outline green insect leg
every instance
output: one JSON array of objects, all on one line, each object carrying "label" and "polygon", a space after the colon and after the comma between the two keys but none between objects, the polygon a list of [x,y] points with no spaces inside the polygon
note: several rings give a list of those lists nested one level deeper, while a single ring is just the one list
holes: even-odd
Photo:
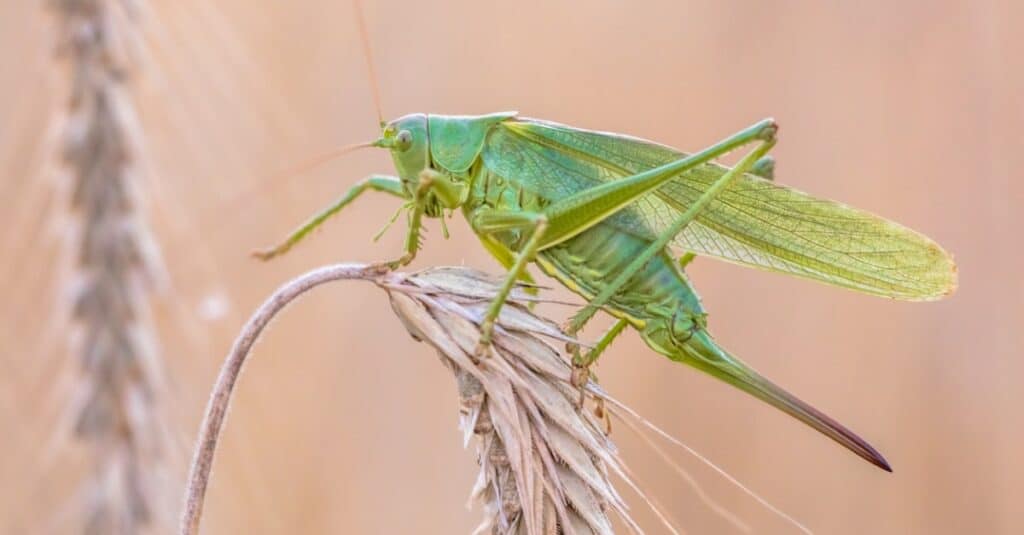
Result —
[{"label": "green insect leg", "polygon": [[576,236],[632,204],[642,197],[659,188],[669,181],[688,171],[747,144],[774,140],[777,126],[773,120],[766,119],[699,152],[642,172],[579,191],[548,206],[543,210],[549,221],[549,229],[541,245],[543,250]]},{"label": "green insect leg", "polygon": [[[766,155],[755,162],[751,167],[749,172],[770,181],[774,181],[774,175],[776,162],[775,158],[770,155]],[[685,270],[691,262],[698,256],[692,252],[687,252],[678,259],[680,269]]]},{"label": "green insect leg", "polygon": [[[573,335],[635,275],[655,255],[664,249],[672,239],[676,236],[722,191],[729,185],[734,178],[748,172],[753,163],[765,155],[776,144],[773,137],[764,141],[746,156],[733,168],[724,174],[714,183],[664,232],[624,269],[617,275],[615,279],[587,304],[572,320],[566,334]],[[574,362],[577,366],[587,367],[593,362],[584,357]]]},{"label": "green insect leg", "polygon": [[[594,347],[586,354],[586,359],[593,364],[599,357],[622,332],[628,325],[628,320],[620,318],[605,332]],[[571,383],[579,389],[579,397],[578,406],[582,407],[585,397],[585,386],[594,376],[588,367],[581,367],[573,366],[571,378]],[[610,419],[604,409],[603,400],[599,400],[594,414],[599,418],[605,418],[606,432],[610,434]],[[569,348],[574,354],[574,360],[578,359],[579,346],[574,344]]]},{"label": "green insect leg", "polygon": [[350,188],[346,193],[332,204],[315,215],[289,235],[284,241],[273,247],[255,251],[251,254],[257,258],[265,261],[288,252],[291,248],[328,219],[336,214],[366,191],[371,190],[390,194],[396,197],[407,199],[408,197],[402,186],[401,181],[395,177],[380,175],[372,175],[361,180]]},{"label": "green insect leg", "polygon": [[438,201],[445,207],[453,207],[458,205],[465,193],[466,186],[453,181],[448,177],[434,170],[428,169],[421,172],[416,190],[412,201],[413,206],[409,224],[409,229],[406,237],[403,256],[396,260],[382,263],[387,268],[393,270],[411,263],[419,250],[422,225],[422,221],[427,205],[429,195],[433,194]]},{"label": "green insect leg", "polygon": [[516,212],[504,210],[485,209],[479,211],[473,218],[472,225],[477,232],[484,235],[507,230],[524,230],[528,232],[526,242],[520,249],[507,273],[506,277],[486,312],[480,326],[481,334],[475,353],[478,358],[484,357],[488,351],[495,323],[501,310],[517,280],[523,277],[528,263],[534,259],[549,221],[545,215],[534,212]]}]

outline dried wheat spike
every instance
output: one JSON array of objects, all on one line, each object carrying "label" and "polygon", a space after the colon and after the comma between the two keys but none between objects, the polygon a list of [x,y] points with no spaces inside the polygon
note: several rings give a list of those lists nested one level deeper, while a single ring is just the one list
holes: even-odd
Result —
[{"label": "dried wheat spike", "polygon": [[[186,489],[180,524],[180,535],[198,535],[213,462],[236,383],[256,341],[273,318],[298,297],[320,285],[341,280],[372,281],[387,292],[394,310],[413,338],[429,343],[439,351],[442,360],[455,374],[462,403],[462,427],[467,443],[475,434],[478,438],[478,460],[481,470],[472,496],[483,504],[486,517],[476,532],[504,535],[606,535],[614,533],[609,516],[613,511],[633,533],[642,533],[610,480],[613,474],[643,496],[627,474],[613,444],[603,432],[602,422],[575,406],[579,393],[570,383],[571,367],[548,341],[571,342],[555,324],[532,313],[528,305],[535,300],[524,287],[514,288],[497,322],[490,356],[475,361],[474,349],[480,335],[479,324],[501,281],[468,268],[435,268],[412,274],[391,273],[378,264],[337,264],[316,269],[282,284],[255,312],[241,330],[223,364],[201,424]],[[601,391],[589,384],[588,396]]]},{"label": "dried wheat spike", "polygon": [[556,325],[533,314],[527,306],[533,298],[521,288],[514,291],[499,320],[490,357],[476,361],[473,357],[480,319],[501,281],[465,268],[436,268],[410,275],[391,274],[378,282],[388,291],[393,308],[413,337],[436,347],[444,363],[455,373],[461,402],[461,426],[467,441],[475,434],[480,472],[472,497],[484,505],[485,519],[475,533],[552,535],[566,533],[603,535],[613,533],[608,513],[613,510],[631,528],[640,532],[608,476],[610,472],[626,478],[613,444],[603,432],[603,425],[587,411],[577,409],[578,391],[570,385],[571,367],[547,341],[568,341]]}]

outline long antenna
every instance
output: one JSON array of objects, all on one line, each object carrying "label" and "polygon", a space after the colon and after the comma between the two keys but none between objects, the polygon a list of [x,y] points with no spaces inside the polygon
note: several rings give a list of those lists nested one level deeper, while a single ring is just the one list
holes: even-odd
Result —
[{"label": "long antenna", "polygon": [[367,29],[360,0],[353,0],[353,4],[358,28],[360,35],[373,95],[373,99],[379,123],[381,127],[385,126],[382,111],[378,81],[373,61]]},{"label": "long antenna", "polygon": [[219,208],[218,212],[222,213],[226,212],[230,213],[243,204],[247,204],[255,194],[265,191],[267,187],[284,184],[287,179],[307,172],[336,158],[353,151],[372,146],[374,142],[364,142],[344,146],[323,152],[295,165],[262,178]]},{"label": "long antenna", "polygon": [[303,162],[301,162],[272,176],[269,180],[275,182],[280,182],[281,179],[305,173],[319,166],[343,155],[356,150],[373,146],[374,141],[347,145],[329,150],[313,156]]}]

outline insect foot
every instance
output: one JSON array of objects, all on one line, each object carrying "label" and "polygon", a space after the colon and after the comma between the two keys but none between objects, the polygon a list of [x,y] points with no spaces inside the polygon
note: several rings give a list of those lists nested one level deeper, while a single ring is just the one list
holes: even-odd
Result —
[{"label": "insect foot", "polygon": [[584,388],[589,381],[590,373],[588,366],[576,365],[575,363],[572,368],[571,377],[570,381],[573,386],[580,389]]},{"label": "insect foot", "polygon": [[492,339],[492,334],[494,327],[494,322],[485,320],[481,323],[479,340],[474,350],[474,356],[478,361],[486,358],[490,356],[490,351]]},{"label": "insect foot", "polygon": [[605,400],[602,398],[597,398],[593,411],[594,416],[599,420],[603,422],[603,428],[605,436],[610,436],[612,432],[611,414],[607,409],[605,405]]},{"label": "insect foot", "polygon": [[576,364],[575,361],[572,366],[570,377],[570,384],[577,389],[579,394],[577,400],[576,409],[581,410],[584,404],[586,391],[585,388],[590,379],[590,371],[588,366]]},{"label": "insect foot", "polygon": [[372,268],[379,270],[382,272],[394,271],[411,263],[415,255],[407,253],[398,259],[391,261],[385,261],[372,264]]},{"label": "insect foot", "polygon": [[477,345],[474,350],[474,358],[478,361],[488,358],[490,355],[490,349],[491,345],[490,342],[486,342],[481,341]]},{"label": "insect foot", "polygon": [[286,248],[275,247],[273,248],[258,249],[250,251],[250,256],[261,261],[268,261],[284,253],[288,249]]}]

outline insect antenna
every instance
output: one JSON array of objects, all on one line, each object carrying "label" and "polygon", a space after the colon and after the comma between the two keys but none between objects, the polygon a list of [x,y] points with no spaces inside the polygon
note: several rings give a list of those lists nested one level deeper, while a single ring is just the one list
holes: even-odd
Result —
[{"label": "insect antenna", "polygon": [[366,63],[375,108],[380,127],[384,128],[385,122],[383,118],[379,86],[371,51],[369,38],[362,7],[360,0],[353,0],[354,11]]},{"label": "insect antenna", "polygon": [[243,191],[222,203],[216,210],[217,214],[234,213],[235,209],[248,204],[256,194],[263,194],[286,183],[291,179],[307,172],[333,160],[334,159],[357,150],[373,146],[373,142],[361,142],[363,143],[352,144],[328,150],[283,170],[261,178]]},{"label": "insect antenna", "polygon": [[[291,167],[260,179],[240,193],[220,204],[216,211],[220,214],[225,212],[232,213],[235,208],[249,203],[256,194],[263,193],[334,159],[359,149],[374,146],[375,142],[371,141],[334,148],[312,157]],[[387,125],[383,119],[379,87],[370,47],[368,34],[360,0],[353,0],[356,22],[360,36],[371,86],[375,109],[380,127]],[[223,229],[228,227],[219,226]]]},{"label": "insect antenna", "polygon": [[341,156],[357,150],[373,146],[373,141],[347,145],[331,149],[311,157],[271,176],[264,180],[275,182],[297,175],[303,174],[316,168]]},{"label": "insect antenna", "polygon": [[[374,142],[365,142],[335,148],[314,156],[289,168],[262,179],[227,204],[232,206],[247,200],[255,193],[264,191],[270,185],[284,182],[288,179],[307,172],[338,157],[358,149],[372,146]],[[357,0],[353,0],[356,22],[360,35],[373,95],[373,99],[378,120],[381,127],[385,126],[381,109],[379,88],[370,49],[368,34],[364,20],[361,2]]]}]

